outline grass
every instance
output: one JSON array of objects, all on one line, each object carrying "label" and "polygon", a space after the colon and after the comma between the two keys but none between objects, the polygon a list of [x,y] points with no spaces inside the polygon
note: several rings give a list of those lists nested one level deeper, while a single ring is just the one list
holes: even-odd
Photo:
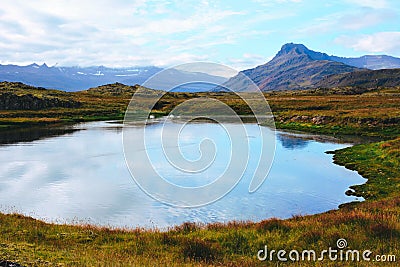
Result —
[{"label": "grass", "polygon": [[384,138],[393,138],[400,135],[400,94],[400,88],[384,88],[379,90],[365,91],[350,95],[344,94],[339,94],[323,93],[315,90],[298,92],[289,92],[273,94],[266,96],[275,115],[277,128],[289,129],[326,134],[339,135],[353,135],[372,136]]},{"label": "grass", "polygon": [[355,185],[350,187],[351,189],[348,194],[365,197],[363,198],[374,200],[395,195],[399,195],[400,189],[400,137],[391,141],[360,145],[336,151],[334,157],[334,162],[338,164],[343,165],[347,168],[353,170],[357,170],[363,177],[368,179],[367,183],[360,185]]},{"label": "grass", "polygon": [[[204,225],[186,223],[166,231],[138,229],[114,229],[85,225],[56,225],[15,214],[8,215],[0,214],[0,258],[21,263],[28,266],[284,266],[397,266],[396,263],[358,262],[351,263],[338,261],[282,263],[257,260],[256,253],[266,245],[271,249],[300,250],[313,249],[318,252],[329,247],[336,248],[336,242],[340,237],[347,240],[349,249],[372,250],[374,256],[378,254],[400,256],[400,132],[399,127],[400,109],[400,88],[384,88],[377,90],[324,90],[272,93],[265,94],[275,115],[277,127],[340,136],[348,134],[377,137],[383,141],[358,145],[333,152],[335,163],[357,171],[369,180],[364,184],[352,186],[348,194],[365,197],[366,202],[345,204],[339,209],[316,215],[298,216],[285,220],[271,219],[260,222],[232,222],[224,224],[217,223]],[[24,111],[12,110],[0,112],[0,128],[9,125],[26,125],[33,122],[42,123],[70,122],[110,118],[121,118],[126,105],[135,89],[118,84],[72,94],[72,99],[81,103],[81,107],[75,109],[59,108],[35,111]],[[173,107],[187,99],[198,97],[214,97],[228,104],[241,114],[248,114],[249,111],[242,101],[232,94],[210,93],[186,94],[173,93],[164,96],[154,112],[160,115],[167,114]],[[23,90],[37,90],[30,88]]]},{"label": "grass", "polygon": [[[61,102],[72,101],[75,103],[79,103],[79,107],[71,108],[61,107],[57,107],[35,110],[0,110],[0,124],[4,127],[23,127],[42,124],[43,125],[54,123],[72,123],[85,121],[102,120],[121,120],[124,116],[126,107],[136,88],[133,86],[125,86],[119,89],[124,92],[116,95],[109,93],[107,94],[103,92],[107,86],[100,87],[85,91],[71,93],[55,90],[45,90],[17,83],[2,82],[0,85],[0,93],[11,93],[19,96],[30,95],[39,99],[44,99],[57,98]],[[123,85],[117,84],[118,88]],[[113,85],[109,85],[111,88]]]},{"label": "grass", "polygon": [[[326,90],[321,89],[304,91],[286,92],[273,92],[264,94],[274,114],[277,128],[304,131],[338,136],[347,135],[369,136],[383,138],[394,138],[400,134],[400,87],[367,90],[354,88]],[[54,90],[45,90],[16,83],[2,82],[0,86],[0,92],[6,92],[20,95],[29,94],[37,97],[56,98],[66,101],[74,101],[81,105],[76,108],[68,108],[58,107],[39,110],[0,110],[0,125],[19,127],[27,125],[62,121],[68,123],[97,120],[116,119],[123,119],[126,107],[139,86],[128,86],[117,83],[90,89],[85,91],[70,93]],[[233,93],[168,93],[163,95],[153,110],[153,114],[159,116],[166,115],[179,104],[189,99],[198,98],[213,98],[228,104],[238,115],[248,115],[252,113],[243,100]],[[148,90],[139,100],[145,105],[149,100],[148,95],[158,96],[163,93],[159,91]],[[206,104],[193,107],[199,110],[206,110],[211,107]]]},{"label": "grass", "polygon": [[[271,249],[284,249],[288,251],[295,249],[299,251],[313,249],[319,254],[323,249],[336,248],[336,241],[340,238],[346,238],[350,249],[364,250],[369,249],[376,255],[400,255],[400,220],[400,197],[392,197],[376,201],[366,202],[321,214],[309,216],[297,216],[287,220],[271,219],[257,223],[245,222],[233,222],[226,224],[217,224],[199,225],[187,223],[166,232],[160,232],[156,230],[113,230],[91,226],[82,226],[54,225],[18,215],[0,215],[1,228],[0,247],[0,257],[30,266],[36,265],[41,266],[276,266],[277,262],[259,262],[255,254],[266,245]],[[345,263],[334,262],[328,259],[316,266],[349,266]],[[298,262],[296,266],[310,266],[310,262]],[[368,266],[364,261],[357,266]],[[388,262],[381,266],[391,266]]]}]

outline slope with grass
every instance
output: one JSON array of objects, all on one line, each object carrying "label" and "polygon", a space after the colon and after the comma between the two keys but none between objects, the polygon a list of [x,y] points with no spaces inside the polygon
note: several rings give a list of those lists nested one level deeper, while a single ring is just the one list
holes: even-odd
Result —
[{"label": "slope with grass", "polygon": [[347,87],[368,88],[391,87],[400,86],[400,69],[383,69],[381,70],[366,70],[349,73],[336,74],[327,76],[314,85],[317,87],[322,88]]},{"label": "slope with grass", "polygon": [[[116,96],[110,89],[106,92],[102,92],[103,86],[95,89],[71,93],[57,90],[50,90],[30,86],[20,83],[0,82],[0,128],[8,128],[23,127],[35,125],[61,124],[95,120],[118,119],[123,119],[126,106],[134,92],[136,86],[126,86],[121,84],[107,85],[110,88],[118,87],[119,92]],[[2,107],[8,103],[8,108]],[[5,102],[7,99],[12,101]]]},{"label": "slope with grass", "polygon": [[[264,94],[270,105],[275,117],[276,125],[279,128],[338,135],[360,135],[382,137],[394,137],[400,133],[400,87],[378,88],[367,89],[348,87],[346,88],[320,89],[278,92],[272,92]],[[54,90],[45,90],[16,83],[0,83],[0,94],[31,95],[40,98],[56,98],[60,101],[79,103],[79,107],[48,107],[35,110],[0,110],[0,127],[28,126],[33,124],[68,123],[94,120],[123,119],[126,107],[139,86],[129,86],[117,83],[93,88],[85,91],[70,93]],[[213,98],[228,104],[238,115],[252,115],[251,111],[243,100],[233,93],[216,92],[206,93],[168,93],[147,89],[140,102],[146,103],[157,97],[161,97],[154,107],[152,112],[157,116],[166,115],[177,105],[189,99],[196,98]],[[207,102],[202,106],[193,107],[199,109],[207,109]],[[152,96],[149,101],[148,94]],[[252,97],[250,92],[248,97]]]}]

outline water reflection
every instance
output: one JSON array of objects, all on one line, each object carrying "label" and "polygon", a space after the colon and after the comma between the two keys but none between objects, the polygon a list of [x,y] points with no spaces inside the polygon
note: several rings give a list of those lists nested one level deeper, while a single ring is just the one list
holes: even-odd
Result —
[{"label": "water reflection", "polygon": [[0,144],[14,144],[20,142],[31,142],[37,140],[69,134],[71,134],[81,129],[71,127],[61,126],[56,126],[41,126],[25,128],[14,129],[6,130],[0,130]]},{"label": "water reflection", "polygon": [[[225,222],[233,220],[260,220],[271,217],[287,218],[297,214],[309,214],[321,212],[336,208],[342,203],[352,201],[357,198],[344,195],[350,185],[362,183],[366,180],[354,172],[332,163],[332,155],[326,155],[325,151],[338,149],[346,146],[329,141],[322,142],[296,135],[281,132],[276,147],[275,159],[269,175],[264,183],[255,193],[249,194],[248,189],[252,176],[251,171],[258,162],[250,159],[249,166],[239,184],[225,197],[210,205],[192,209],[171,207],[158,202],[147,195],[134,183],[125,164],[120,126],[101,122],[78,125],[70,134],[33,141],[30,145],[18,144],[0,146],[0,211],[14,211],[49,221],[66,222],[82,220],[106,226],[151,227],[167,227],[187,221],[206,222]],[[216,124],[187,124],[182,150],[190,157],[198,155],[198,146],[191,143],[199,143],[203,137],[201,133],[217,133]],[[188,177],[169,169],[160,160],[156,170],[171,174],[171,182],[185,184],[210,182],[223,170],[225,157],[216,157],[216,162],[222,168],[209,169],[204,176]],[[150,147],[149,154],[157,159],[161,153],[157,145],[158,140],[157,135],[163,124],[153,124],[148,131],[149,140],[154,142]],[[250,149],[258,147],[260,141],[257,137],[254,124],[245,124],[249,135]],[[140,127],[133,126],[131,132],[142,131]],[[305,144],[307,149],[292,149]],[[223,143],[224,135],[220,135]],[[173,123],[168,127],[175,127]]]},{"label": "water reflection", "polygon": [[309,140],[306,139],[301,137],[288,134],[280,133],[279,134],[278,132],[277,137],[283,147],[289,149],[293,150],[294,149],[301,149],[305,148],[308,144]]}]

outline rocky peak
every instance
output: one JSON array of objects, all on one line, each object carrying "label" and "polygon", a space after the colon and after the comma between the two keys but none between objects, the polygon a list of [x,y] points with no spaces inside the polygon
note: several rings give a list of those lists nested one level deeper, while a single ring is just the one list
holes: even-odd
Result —
[{"label": "rocky peak", "polygon": [[308,49],[302,44],[287,43],[281,47],[281,49],[277,54],[276,56],[281,56],[291,54],[307,54]]},{"label": "rocky peak", "polygon": [[315,60],[330,60],[330,58],[327,54],[313,51],[309,49],[304,45],[302,44],[288,43],[284,45],[283,45],[281,49],[277,54],[275,57],[276,58],[288,56],[308,56],[310,59]]}]

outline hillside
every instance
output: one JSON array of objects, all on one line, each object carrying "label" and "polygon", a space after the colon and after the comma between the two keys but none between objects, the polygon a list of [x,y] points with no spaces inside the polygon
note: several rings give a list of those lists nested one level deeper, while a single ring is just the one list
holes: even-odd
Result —
[{"label": "hillside", "polygon": [[400,86],[400,69],[385,69],[381,70],[366,70],[349,73],[331,75],[324,78],[314,85],[317,87],[323,88],[344,87],[349,87],[368,88],[389,87]]},{"label": "hillside", "polygon": [[128,95],[132,96],[136,91],[138,89],[139,85],[130,86],[122,84],[117,82],[118,83],[102,85],[97,87],[94,87],[84,91],[81,91],[91,94],[95,94],[108,95],[117,96]]},{"label": "hillside", "polygon": [[[245,70],[241,72],[252,80],[262,91],[293,90],[298,89],[311,88],[326,76],[331,75],[356,71],[361,69],[352,66],[346,65],[342,63],[329,60],[328,55],[310,50],[303,45],[290,43],[291,44],[285,44],[272,60],[265,64],[252,69]],[[226,81],[224,86],[235,91],[247,91],[251,90],[251,85],[247,84],[243,84],[243,79],[240,74]]]},{"label": "hillside", "polygon": [[[333,88],[329,89],[321,88],[309,90],[300,90],[280,92],[268,92],[264,94],[274,114],[276,126],[280,128],[308,131],[314,131],[332,134],[353,134],[362,135],[366,133],[381,136],[390,136],[399,134],[399,94],[400,86],[385,88],[379,88],[375,90],[363,89],[356,87]],[[127,106],[139,86],[129,86],[117,83],[102,86],[79,92],[67,92],[37,88],[18,83],[0,83],[0,92],[17,96],[30,95],[42,99],[58,99],[58,103],[66,102],[75,103],[79,107],[61,105],[57,106],[42,106],[38,108],[28,108],[0,109],[0,128],[12,128],[16,126],[28,126],[34,124],[63,123],[69,123],[96,120],[118,120],[124,118]],[[137,108],[153,106],[152,114],[156,116],[166,116],[179,104],[194,98],[214,98],[228,104],[238,115],[251,115],[251,111],[243,100],[237,95],[233,93],[214,92],[192,93],[166,93],[162,91],[147,89],[140,96],[136,96],[140,104]],[[192,110],[206,109],[210,106],[195,105]],[[162,97],[155,105],[151,102],[154,97]],[[366,102],[371,112],[365,112]]]},{"label": "hillside", "polygon": [[20,83],[2,82],[0,84],[0,110],[38,110],[52,108],[77,108],[81,106],[81,103],[72,99],[72,96],[62,91],[48,90],[41,88],[37,88]]},{"label": "hillside", "polygon": [[[68,92],[35,87],[16,82],[0,82],[0,128],[11,128],[21,126],[27,126],[53,123],[67,123],[96,120],[119,119],[123,118],[126,107],[132,95],[132,93],[124,89],[125,85],[120,84],[108,85],[109,90],[102,87],[91,90],[76,92]],[[116,94],[111,89],[117,85],[119,91],[124,92],[121,94]]]}]

